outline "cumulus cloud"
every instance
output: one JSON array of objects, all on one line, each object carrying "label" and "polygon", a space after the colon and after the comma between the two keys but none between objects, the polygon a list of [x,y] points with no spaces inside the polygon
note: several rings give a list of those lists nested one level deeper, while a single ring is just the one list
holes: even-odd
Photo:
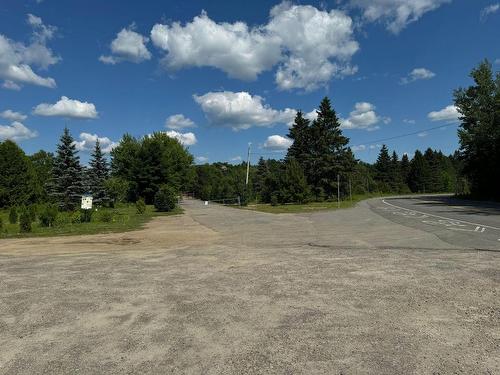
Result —
[{"label": "cumulus cloud", "polygon": [[80,119],[94,119],[98,117],[98,113],[94,104],[71,99],[63,95],[60,100],[54,104],[42,103],[36,106],[33,112],[35,115],[46,116],[56,116]]},{"label": "cumulus cloud", "polygon": [[7,139],[15,141],[20,141],[37,137],[38,133],[35,131],[29,129],[20,122],[15,121],[10,125],[0,125],[0,140],[7,140]]},{"label": "cumulus cloud", "polygon": [[357,102],[353,111],[351,111],[349,117],[346,119],[340,119],[341,125],[343,129],[364,129],[369,131],[378,129],[379,127],[377,124],[382,121],[382,122],[386,123],[390,122],[390,118],[384,117],[379,116],[375,111],[376,107],[372,104],[367,102]]},{"label": "cumulus cloud", "polygon": [[112,55],[103,55],[98,59],[105,64],[115,64],[124,61],[129,61],[135,63],[139,63],[151,59],[151,54],[145,45],[149,42],[149,39],[134,31],[135,26],[131,25],[130,27],[124,28],[117,34],[116,38],[112,41],[110,46]]},{"label": "cumulus cloud", "polygon": [[241,163],[242,159],[242,157],[240,156],[236,156],[229,159],[229,161],[233,163]]},{"label": "cumulus cloud", "polygon": [[253,126],[262,127],[268,127],[280,123],[287,124],[294,120],[296,111],[289,108],[282,110],[276,110],[265,104],[263,98],[257,95],[253,96],[247,92],[238,92],[225,91],[221,92],[210,92],[201,96],[194,95],[194,100],[200,105],[208,120],[212,124],[216,126],[229,127],[235,130],[247,129]]},{"label": "cumulus cloud", "polygon": [[94,150],[97,140],[99,140],[100,145],[102,152],[106,153],[110,153],[119,143],[114,142],[107,137],[100,137],[96,134],[92,134],[84,132],[79,134],[79,141],[74,142],[77,150],[85,152],[90,152]]},{"label": "cumulus cloud", "polygon": [[0,113],[0,117],[7,119],[11,121],[23,121],[28,117],[22,113],[13,111],[9,109]]},{"label": "cumulus cloud", "polygon": [[457,108],[453,105],[450,105],[438,111],[433,111],[428,114],[428,118],[432,121],[436,121],[457,122],[459,119],[460,115]]},{"label": "cumulus cloud", "polygon": [[416,21],[426,13],[434,10],[447,3],[451,3],[451,0],[350,0],[351,7],[356,7],[361,9],[364,19],[369,22],[380,21],[385,23],[388,30],[395,34],[399,33],[403,29],[409,24]]},{"label": "cumulus cloud", "polygon": [[41,18],[29,14],[27,21],[33,30],[30,43],[15,42],[4,35],[0,34],[0,78],[4,80],[2,87],[9,89],[20,90],[23,84],[29,84],[52,88],[56,87],[56,83],[54,79],[49,77],[42,77],[34,71],[34,68],[45,70],[52,65],[57,63],[61,58],[56,56],[46,45],[47,41],[53,38],[56,28],[53,26],[44,25]]},{"label": "cumulus cloud", "polygon": [[194,158],[197,163],[203,164],[208,162],[209,158],[205,156],[198,156]]},{"label": "cumulus cloud", "polygon": [[196,144],[197,140],[195,134],[191,132],[184,133],[178,132],[174,130],[170,130],[172,131],[167,131],[166,134],[170,137],[178,140],[182,145],[187,146],[191,146]]},{"label": "cumulus cloud", "polygon": [[190,119],[186,117],[182,114],[176,114],[168,117],[165,122],[165,127],[171,129],[176,130],[193,127],[196,127],[196,124]]},{"label": "cumulus cloud", "polygon": [[217,23],[209,18],[205,12],[184,25],[176,22],[169,25],[155,24],[151,32],[151,38],[154,45],[166,52],[163,63],[166,68],[173,71],[186,67],[196,67],[209,66],[222,70],[231,77],[246,80],[255,80],[259,74],[278,66],[275,79],[279,89],[298,89],[311,90],[325,85],[333,78],[355,73],[356,68],[349,64],[350,58],[359,48],[358,44],[353,38],[353,27],[351,18],[339,11],[323,11],[309,5],[300,6],[284,2],[271,9],[269,23],[252,27],[242,22],[228,23]]},{"label": "cumulus cloud", "polygon": [[272,151],[284,151],[286,150],[292,145],[293,141],[289,138],[278,135],[272,135],[267,138],[262,147],[265,149]]},{"label": "cumulus cloud", "polygon": [[496,4],[492,4],[482,9],[480,13],[480,17],[481,21],[485,21],[489,15],[493,14],[500,10],[500,3],[494,3]]},{"label": "cumulus cloud", "polygon": [[416,68],[411,71],[407,77],[403,77],[401,80],[401,84],[406,84],[414,82],[418,80],[427,80],[433,78],[436,74],[429,70],[425,68]]},{"label": "cumulus cloud", "polygon": [[351,147],[351,149],[353,152],[357,152],[364,151],[367,149],[366,145],[362,144],[360,145],[356,145]]}]

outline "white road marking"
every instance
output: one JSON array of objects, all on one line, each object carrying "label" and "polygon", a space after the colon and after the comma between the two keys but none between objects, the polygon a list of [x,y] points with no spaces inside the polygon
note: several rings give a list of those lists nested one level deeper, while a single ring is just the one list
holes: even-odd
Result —
[{"label": "white road marking", "polygon": [[416,212],[420,214],[434,217],[452,222],[459,222],[471,225],[482,227],[491,229],[498,230],[500,231],[500,228],[495,227],[487,225],[470,222],[462,220],[453,219],[442,216],[437,215],[423,212],[411,209],[409,209],[392,204],[385,201],[385,199],[381,199],[383,203],[392,207],[403,210]]}]

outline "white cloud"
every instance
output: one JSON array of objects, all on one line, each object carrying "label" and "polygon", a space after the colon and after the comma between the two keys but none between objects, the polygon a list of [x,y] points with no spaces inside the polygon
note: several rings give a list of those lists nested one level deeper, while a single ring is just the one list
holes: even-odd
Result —
[{"label": "white cloud", "polygon": [[196,158],[195,156],[195,161],[198,163],[202,164],[207,163],[209,159],[207,158],[209,157],[201,156],[197,156]]},{"label": "white cloud", "polygon": [[195,134],[191,132],[184,133],[178,132],[174,130],[170,130],[172,131],[167,131],[166,134],[170,137],[178,140],[182,145],[187,146],[196,145],[197,141]]},{"label": "white cloud", "polygon": [[411,119],[403,119],[403,122],[407,124],[415,124],[416,122],[415,120]]},{"label": "white cloud", "polygon": [[22,113],[13,111],[9,109],[0,113],[0,117],[7,119],[11,121],[23,121],[28,117]]},{"label": "white cloud", "polygon": [[349,63],[350,58],[359,48],[358,44],[353,38],[352,19],[340,11],[322,11],[310,5],[302,6],[292,5],[288,1],[271,8],[269,23],[250,28],[245,22],[225,23],[216,23],[204,12],[183,26],[178,21],[169,25],[157,24],[152,28],[151,37],[153,44],[166,52],[163,63],[166,68],[173,71],[186,67],[198,67],[209,66],[222,70],[231,77],[246,80],[255,80],[259,74],[278,66],[275,79],[279,89],[300,89],[311,90],[325,85],[334,77],[342,77],[357,71]]},{"label": "white cloud", "polygon": [[310,5],[299,6],[286,2],[271,8],[271,18],[266,28],[269,33],[279,37],[284,52],[284,61],[278,68],[276,75],[276,82],[280,89],[304,89],[308,91],[313,90],[328,83],[334,77],[341,77],[355,73],[358,69],[349,65],[349,59],[359,50],[359,45],[353,38],[353,27],[351,18],[342,12],[334,10],[329,12],[320,10]]},{"label": "white cloud", "polygon": [[98,117],[98,113],[93,103],[83,102],[71,99],[63,95],[60,100],[54,104],[42,103],[35,107],[33,113],[42,116],[58,116],[79,119],[94,119]]},{"label": "white cloud", "polygon": [[433,111],[428,114],[428,118],[432,121],[437,121],[456,122],[460,119],[459,118],[460,115],[457,108],[454,105],[450,105],[438,111]]},{"label": "white cloud", "polygon": [[351,150],[354,152],[365,151],[367,147],[366,146],[366,145],[361,144],[363,145],[356,145],[351,147]]},{"label": "white cloud", "polygon": [[418,137],[425,137],[429,134],[428,133],[424,131],[425,132],[422,132],[418,133]]},{"label": "white cloud", "polygon": [[38,133],[35,131],[29,129],[20,122],[16,121],[9,125],[0,125],[0,140],[4,140],[9,139],[15,141],[20,141],[37,137]]},{"label": "white cloud", "polygon": [[376,107],[372,104],[367,102],[357,102],[353,111],[351,111],[349,117],[346,119],[340,119],[341,125],[343,129],[356,129],[375,130],[379,128],[376,124],[382,121],[382,122],[386,123],[390,122],[390,118],[384,117],[380,117],[375,111]]},{"label": "white cloud", "polygon": [[124,61],[129,61],[135,63],[139,63],[151,59],[151,54],[145,45],[148,43],[149,39],[134,31],[135,26],[131,25],[130,27],[124,28],[117,34],[116,38],[112,41],[110,46],[112,54],[108,56],[100,56],[99,60],[104,63],[109,64],[115,64]]},{"label": "white cloud", "polygon": [[304,114],[304,117],[309,120],[312,121],[316,120],[318,116],[317,111],[317,109],[315,109],[310,112]]},{"label": "white cloud", "polygon": [[229,161],[235,163],[241,163],[242,159],[242,157],[240,156],[237,156],[230,158]]},{"label": "white cloud", "polygon": [[264,142],[263,147],[265,149],[273,151],[284,151],[286,150],[292,145],[293,141],[289,138],[278,135],[273,135],[268,137],[266,141]]},{"label": "white cloud", "polygon": [[102,152],[106,153],[110,153],[118,144],[118,143],[112,141],[107,137],[100,137],[96,134],[92,134],[84,132],[82,132],[79,136],[80,141],[75,141],[74,143],[78,151],[90,152],[94,150],[97,140],[99,140],[100,145]]},{"label": "white cloud", "polygon": [[210,123],[217,126],[229,127],[235,130],[247,129],[253,126],[262,127],[268,127],[278,123],[288,124],[295,118],[296,111],[289,108],[282,110],[276,110],[263,103],[264,99],[258,95],[253,96],[247,92],[238,92],[224,91],[222,92],[210,92],[201,96],[194,95],[195,101],[200,105]]},{"label": "white cloud", "polygon": [[190,119],[186,117],[182,114],[176,114],[168,117],[165,122],[165,127],[171,129],[176,130],[193,127],[196,127],[196,124]]},{"label": "white cloud", "polygon": [[426,13],[436,9],[442,5],[451,2],[451,0],[350,0],[350,5],[361,9],[365,20],[370,22],[379,21],[385,22],[388,30],[396,34],[398,33],[409,24],[416,21]]},{"label": "white cloud", "polygon": [[34,72],[34,67],[44,70],[59,61],[60,57],[54,56],[53,52],[46,46],[46,42],[53,38],[56,28],[52,26],[47,26],[43,24],[41,18],[28,14],[28,23],[33,29],[30,45],[13,41],[0,33],[0,78],[5,80],[1,87],[15,90],[19,90],[23,84],[31,84],[51,88],[57,87],[54,79],[49,77],[43,77]]},{"label": "white cloud", "polygon": [[407,77],[403,77],[401,80],[401,84],[406,84],[414,82],[418,80],[427,80],[433,78],[436,74],[429,70],[425,68],[416,68],[411,71]]},{"label": "white cloud", "polygon": [[493,14],[500,10],[500,3],[494,3],[496,4],[492,4],[482,9],[480,13],[480,17],[481,21],[485,21],[489,15]]}]

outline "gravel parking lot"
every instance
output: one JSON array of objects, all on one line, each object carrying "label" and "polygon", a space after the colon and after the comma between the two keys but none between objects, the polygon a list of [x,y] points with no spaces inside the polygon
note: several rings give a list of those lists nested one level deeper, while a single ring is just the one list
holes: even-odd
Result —
[{"label": "gravel parking lot", "polygon": [[376,212],[373,203],[363,202],[353,209],[293,215],[275,215],[217,206],[205,206],[197,201],[185,201],[185,215],[156,218],[143,230],[130,233],[0,241],[0,374],[141,374],[145,373],[230,374],[381,374],[496,374],[500,373],[500,251],[476,251],[472,246],[446,242],[434,232],[392,221]]}]

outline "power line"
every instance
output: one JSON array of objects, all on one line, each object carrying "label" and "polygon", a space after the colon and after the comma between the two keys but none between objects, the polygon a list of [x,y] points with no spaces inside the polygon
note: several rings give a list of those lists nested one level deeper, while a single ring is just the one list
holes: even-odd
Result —
[{"label": "power line", "polygon": [[[348,147],[356,147],[363,146],[366,144],[372,144],[402,138],[410,136],[419,134],[425,132],[431,131],[448,127],[453,125],[451,124],[447,124],[434,127],[423,129],[413,132],[380,139],[369,141],[360,144],[350,145]],[[287,150],[283,150],[274,152],[255,153],[251,153],[251,155],[256,156],[261,156],[270,155],[277,156],[281,153],[285,152]]]}]

